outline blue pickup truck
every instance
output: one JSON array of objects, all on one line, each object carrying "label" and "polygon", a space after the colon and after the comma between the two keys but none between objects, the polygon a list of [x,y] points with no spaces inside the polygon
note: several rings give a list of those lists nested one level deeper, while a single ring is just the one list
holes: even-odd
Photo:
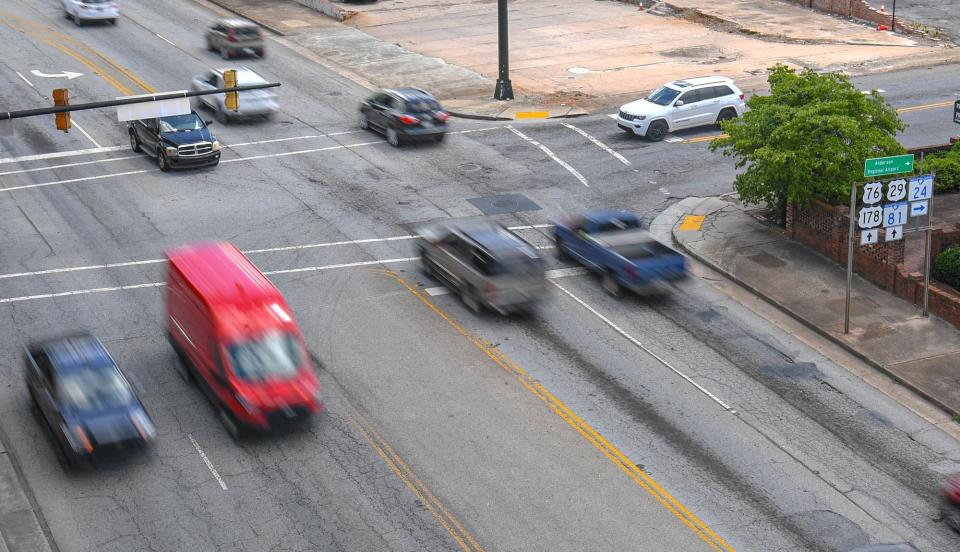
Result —
[{"label": "blue pickup truck", "polygon": [[555,224],[555,242],[557,254],[561,259],[573,259],[601,276],[603,289],[615,297],[625,288],[637,293],[652,291],[664,283],[680,280],[687,276],[686,260],[682,255],[657,240],[650,234],[642,229],[639,218],[635,213],[624,211],[594,211]]}]

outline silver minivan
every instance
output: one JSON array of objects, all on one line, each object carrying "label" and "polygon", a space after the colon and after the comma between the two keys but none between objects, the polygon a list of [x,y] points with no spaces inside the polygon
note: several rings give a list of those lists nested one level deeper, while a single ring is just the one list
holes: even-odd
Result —
[{"label": "silver minivan", "polygon": [[423,266],[427,273],[438,278],[452,290],[460,294],[464,304],[474,312],[480,312],[485,306],[502,314],[529,310],[546,294],[545,264],[535,247],[502,225],[486,220],[462,220],[434,224],[419,229],[416,244]]},{"label": "silver minivan", "polygon": [[208,28],[205,35],[207,50],[218,52],[223,59],[229,59],[238,55],[248,55],[263,58],[265,54],[264,39],[259,27],[255,23],[241,19],[225,19],[215,23]]}]

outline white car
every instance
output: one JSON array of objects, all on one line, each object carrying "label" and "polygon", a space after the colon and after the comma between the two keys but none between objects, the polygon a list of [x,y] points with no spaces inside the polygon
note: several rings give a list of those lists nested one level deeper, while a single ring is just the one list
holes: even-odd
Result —
[{"label": "white car", "polygon": [[116,2],[112,0],[61,0],[65,17],[72,20],[79,26],[88,21],[108,21],[112,24],[116,25],[120,15],[118,6]]},{"label": "white car", "polygon": [[669,82],[658,89],[645,98],[623,105],[617,116],[618,126],[625,131],[656,141],[662,140],[668,133],[676,130],[716,124],[723,120],[741,116],[746,108],[743,93],[734,84],[734,80],[724,77],[701,77]]},{"label": "white car", "polygon": [[[270,89],[260,89],[239,92],[239,109],[235,112],[226,108],[225,103],[225,93],[213,94],[195,97],[197,107],[206,107],[214,111],[216,120],[222,123],[227,123],[230,119],[257,116],[269,118],[279,110],[277,95]],[[223,73],[225,69],[215,69],[193,77],[191,85],[192,90],[198,91],[224,88]],[[237,86],[268,83],[258,74],[245,66],[237,70]]]}]

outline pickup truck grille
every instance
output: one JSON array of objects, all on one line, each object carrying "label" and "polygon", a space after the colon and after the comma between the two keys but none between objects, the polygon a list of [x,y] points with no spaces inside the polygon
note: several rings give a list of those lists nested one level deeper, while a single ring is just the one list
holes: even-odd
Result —
[{"label": "pickup truck grille", "polygon": [[178,152],[180,157],[200,156],[208,154],[213,151],[212,142],[199,142],[194,144],[184,145],[178,147]]}]

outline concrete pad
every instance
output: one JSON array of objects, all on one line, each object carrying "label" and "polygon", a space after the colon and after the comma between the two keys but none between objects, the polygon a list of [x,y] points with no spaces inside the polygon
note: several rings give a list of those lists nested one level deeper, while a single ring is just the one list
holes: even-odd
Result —
[{"label": "concrete pad", "polygon": [[919,359],[890,366],[890,368],[919,385],[939,390],[937,398],[960,413],[960,369],[960,353],[955,353],[934,357]]}]

